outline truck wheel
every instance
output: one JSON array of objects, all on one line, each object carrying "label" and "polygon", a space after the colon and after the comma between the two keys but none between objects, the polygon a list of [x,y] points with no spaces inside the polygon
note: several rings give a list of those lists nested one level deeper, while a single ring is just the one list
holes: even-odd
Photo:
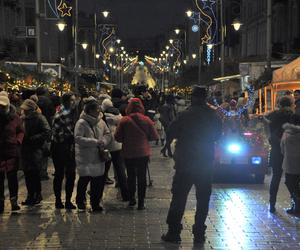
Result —
[{"label": "truck wheel", "polygon": [[264,184],[265,174],[256,174],[255,177],[255,183],[260,184]]}]

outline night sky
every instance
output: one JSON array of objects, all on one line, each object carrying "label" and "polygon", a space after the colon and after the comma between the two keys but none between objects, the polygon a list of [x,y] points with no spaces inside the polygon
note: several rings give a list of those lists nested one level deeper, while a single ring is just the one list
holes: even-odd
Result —
[{"label": "night sky", "polygon": [[[154,41],[152,39],[160,35],[172,32],[176,26],[181,25],[185,20],[185,11],[189,8],[193,7],[193,0],[112,0],[84,0],[80,5],[80,10],[91,12],[94,12],[96,8],[100,11],[106,9],[111,11],[111,22],[117,23],[118,29],[118,33],[121,39],[126,42],[130,41],[129,47],[144,46],[154,46]],[[143,45],[142,42],[148,39],[152,40],[147,45]],[[139,48],[142,50],[147,50],[147,48]]]}]

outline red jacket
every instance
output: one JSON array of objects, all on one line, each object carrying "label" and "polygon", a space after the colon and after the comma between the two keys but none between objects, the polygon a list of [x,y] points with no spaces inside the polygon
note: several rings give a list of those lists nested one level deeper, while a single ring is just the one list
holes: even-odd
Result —
[{"label": "red jacket", "polygon": [[0,172],[9,172],[17,167],[17,161],[19,156],[18,152],[24,136],[24,132],[21,119],[19,117],[15,112],[15,108],[11,105],[9,114],[4,116],[0,117]]},{"label": "red jacket", "polygon": [[151,155],[151,149],[148,141],[153,141],[158,139],[158,134],[151,119],[144,115],[144,108],[139,98],[134,98],[130,100],[126,112],[127,116],[123,117],[120,122],[118,126],[115,134],[115,138],[118,142],[122,143],[122,147],[123,155],[125,159],[139,158]]}]

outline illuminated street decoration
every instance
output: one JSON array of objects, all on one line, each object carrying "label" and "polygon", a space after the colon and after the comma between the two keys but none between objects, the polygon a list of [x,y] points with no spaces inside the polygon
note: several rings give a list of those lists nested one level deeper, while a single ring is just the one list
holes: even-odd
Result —
[{"label": "illuminated street decoration", "polygon": [[212,53],[213,49],[211,47],[207,46],[206,55],[206,60],[208,64],[210,64],[212,60]]},{"label": "illuminated street decoration", "polygon": [[58,8],[57,3],[58,0],[47,0],[48,5],[50,9],[53,13],[55,16],[55,17],[59,18]]},{"label": "illuminated street decoration", "polygon": [[199,26],[195,24],[192,26],[192,30],[195,34],[196,33],[199,31]]},{"label": "illuminated street decoration", "polygon": [[254,88],[252,85],[248,85],[250,86],[247,86],[246,91],[248,91],[249,96],[248,97],[247,103],[242,107],[241,107],[236,111],[228,111],[221,107],[218,103],[216,99],[214,98],[213,102],[217,109],[218,110],[226,117],[241,117],[242,114],[250,107],[254,105],[255,99],[255,93]]},{"label": "illuminated street decoration", "polygon": [[70,16],[71,16],[71,13],[72,7],[67,5],[67,3],[62,0],[61,1],[58,7],[57,8],[60,12],[61,13],[61,17]]},{"label": "illuminated street decoration", "polygon": [[215,10],[216,1],[212,0],[195,0],[195,3],[199,12],[191,12],[189,16],[189,18],[193,21],[192,30],[193,32],[197,32],[200,30],[200,26],[201,24],[205,25],[205,32],[201,40],[203,44],[206,44],[215,40],[217,32],[217,24],[218,22],[216,17]]},{"label": "illuminated street decoration", "polygon": [[72,15],[71,10],[72,12],[72,6],[68,4],[65,0],[47,0],[46,4],[47,3],[49,7],[49,8],[52,12],[56,18],[58,18],[68,16],[70,17]]}]

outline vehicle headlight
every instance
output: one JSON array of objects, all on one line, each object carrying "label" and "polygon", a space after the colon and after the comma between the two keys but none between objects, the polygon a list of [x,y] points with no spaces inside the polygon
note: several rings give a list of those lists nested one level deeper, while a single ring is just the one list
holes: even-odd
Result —
[{"label": "vehicle headlight", "polygon": [[254,156],[256,157],[252,157],[251,159],[251,163],[254,165],[261,165],[262,161],[262,158],[260,157]]},{"label": "vehicle headlight", "polygon": [[227,149],[230,153],[237,154],[241,152],[241,145],[236,143],[231,143],[233,144],[229,144],[227,148]]}]

